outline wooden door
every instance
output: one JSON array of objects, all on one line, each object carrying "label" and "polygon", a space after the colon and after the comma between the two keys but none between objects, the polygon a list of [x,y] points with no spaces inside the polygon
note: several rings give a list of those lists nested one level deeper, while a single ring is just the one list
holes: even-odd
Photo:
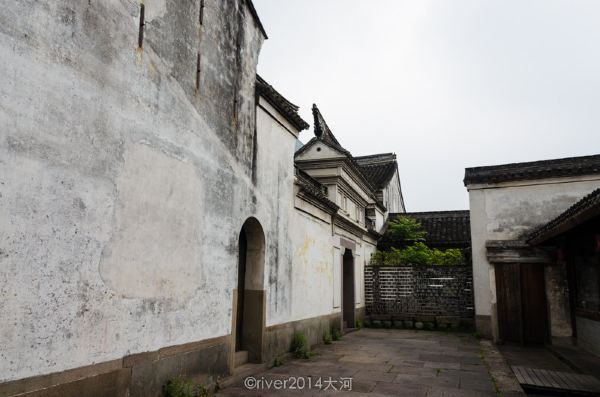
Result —
[{"label": "wooden door", "polygon": [[522,343],[522,326],[521,321],[522,317],[521,308],[521,294],[520,273],[519,264],[497,264],[495,267],[496,291],[497,301],[497,318],[499,329],[499,336],[501,341],[506,342],[515,342]]},{"label": "wooden door", "polygon": [[497,317],[500,340],[504,342],[515,342],[525,344],[543,344],[549,341],[549,331],[545,288],[544,269],[543,264],[495,264],[497,307]]},{"label": "wooden door", "polygon": [[521,264],[521,287],[523,319],[523,335],[524,343],[535,344],[543,344],[549,341],[549,332],[547,310],[547,304],[545,288],[544,266],[541,264]]}]

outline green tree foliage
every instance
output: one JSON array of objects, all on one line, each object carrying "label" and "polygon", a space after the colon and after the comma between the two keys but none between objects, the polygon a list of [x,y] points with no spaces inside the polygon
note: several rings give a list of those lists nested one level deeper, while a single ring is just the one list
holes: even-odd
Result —
[{"label": "green tree foliage", "polygon": [[422,229],[422,225],[416,220],[410,217],[404,216],[398,216],[394,219],[388,221],[388,228],[386,233],[393,237],[395,239],[406,241],[413,241],[424,240],[427,233]]},{"label": "green tree foliage", "polygon": [[430,248],[423,242],[417,242],[402,249],[391,248],[389,251],[376,251],[372,258],[371,265],[378,265],[399,266],[404,265],[431,265],[454,266],[464,265],[464,259],[461,249],[449,249],[444,251]]},{"label": "green tree foliage", "polygon": [[437,265],[450,266],[465,265],[462,249],[452,249],[442,250],[431,248],[426,245],[426,233],[419,222],[413,218],[400,215],[388,222],[388,227],[386,235],[399,243],[400,248],[391,247],[388,251],[377,251],[372,255],[371,264],[375,265],[399,266],[403,265]]}]

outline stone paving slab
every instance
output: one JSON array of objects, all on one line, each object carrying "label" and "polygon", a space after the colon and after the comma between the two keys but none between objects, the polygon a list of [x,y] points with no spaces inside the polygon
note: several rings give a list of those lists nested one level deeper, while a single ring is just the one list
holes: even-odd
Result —
[{"label": "stone paving slab", "polygon": [[[219,396],[282,396],[307,395],[320,396],[347,395],[352,397],[365,396],[408,396],[413,397],[494,396],[498,395],[489,373],[489,364],[485,361],[479,341],[469,334],[406,330],[363,329],[346,335],[341,340],[328,345],[321,345],[312,350],[317,354],[309,360],[293,360],[279,367],[269,369],[254,376],[264,382],[278,380],[282,382],[294,378],[303,379],[305,389],[275,389],[266,387],[250,390],[244,386],[243,381],[219,392]],[[341,388],[341,378],[352,378],[352,390],[335,390],[313,385],[318,379],[336,382],[335,388]],[[307,380],[313,383],[311,389],[307,389]]]}]

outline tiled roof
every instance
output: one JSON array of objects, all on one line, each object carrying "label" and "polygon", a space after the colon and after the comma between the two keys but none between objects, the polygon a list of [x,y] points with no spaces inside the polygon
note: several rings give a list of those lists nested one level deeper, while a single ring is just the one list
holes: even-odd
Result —
[{"label": "tiled roof", "polygon": [[397,169],[396,155],[393,153],[385,153],[381,154],[378,154],[366,156],[354,157],[362,172],[365,176],[375,188],[380,189],[384,188],[387,184],[391,180]]},{"label": "tiled roof", "polygon": [[465,171],[464,185],[480,183],[497,183],[509,181],[530,180],[558,177],[578,176],[596,174],[600,174],[600,155],[592,155],[588,156],[576,157],[558,159],[500,165],[468,168]]},{"label": "tiled roof", "polygon": [[301,186],[304,191],[312,197],[320,202],[332,211],[335,212],[337,211],[339,207],[327,197],[326,187],[313,178],[305,172],[295,166],[295,171],[296,179],[297,183]]},{"label": "tiled roof", "polygon": [[600,216],[600,188],[595,190],[573,205],[564,212],[549,222],[534,230],[527,235],[527,241],[536,244],[546,241],[569,230],[587,220],[595,216]]},{"label": "tiled roof", "polygon": [[264,98],[278,111],[295,127],[300,131],[309,128],[309,124],[301,118],[298,113],[299,107],[295,105],[285,98],[262,78],[258,74],[256,77],[256,92]]},{"label": "tiled roof", "polygon": [[[470,220],[470,212],[467,210],[459,210],[455,211],[416,212],[402,213],[390,213],[388,220],[398,216],[405,216],[410,217],[418,221],[426,232],[425,241],[427,245],[434,247],[450,248],[454,247],[459,248],[465,248],[470,247],[471,243]],[[395,246],[394,242],[390,238],[389,241],[383,242],[379,245]]]}]

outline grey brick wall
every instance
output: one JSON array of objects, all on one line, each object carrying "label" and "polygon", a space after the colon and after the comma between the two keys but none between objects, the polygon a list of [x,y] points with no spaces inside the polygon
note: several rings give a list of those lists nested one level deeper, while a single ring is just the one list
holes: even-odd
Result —
[{"label": "grey brick wall", "polygon": [[420,315],[443,316],[455,316],[463,318],[473,318],[474,314],[472,283],[472,268],[468,266],[401,266],[366,266],[365,271],[365,294],[366,310],[368,315],[399,315],[416,316]]}]

